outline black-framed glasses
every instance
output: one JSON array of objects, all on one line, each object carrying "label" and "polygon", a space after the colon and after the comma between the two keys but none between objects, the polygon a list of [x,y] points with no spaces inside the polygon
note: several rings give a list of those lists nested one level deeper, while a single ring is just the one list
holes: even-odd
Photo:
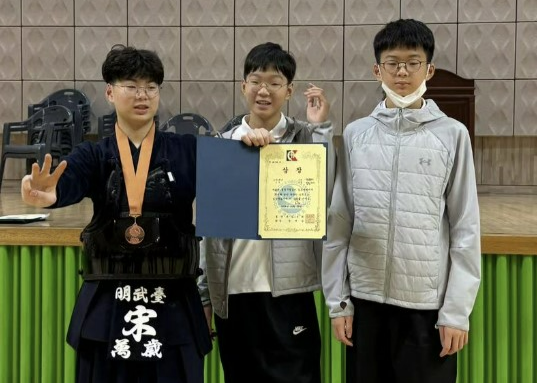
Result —
[{"label": "black-framed glasses", "polygon": [[161,87],[157,85],[149,85],[144,87],[133,85],[110,84],[113,86],[116,86],[122,88],[126,96],[131,97],[135,97],[143,91],[145,92],[148,98],[154,98],[159,94]]},{"label": "black-framed glasses", "polygon": [[391,74],[396,74],[403,66],[408,73],[415,73],[420,70],[423,63],[427,63],[427,61],[421,61],[417,59],[410,59],[412,60],[404,61],[400,62],[395,60],[388,60],[384,62],[378,63],[383,67],[385,71]]},{"label": "black-framed glasses", "polygon": [[264,86],[266,90],[270,93],[274,93],[278,91],[288,84],[286,83],[282,83],[275,81],[268,83],[253,79],[250,79],[245,81],[249,86],[252,91],[257,93]]}]

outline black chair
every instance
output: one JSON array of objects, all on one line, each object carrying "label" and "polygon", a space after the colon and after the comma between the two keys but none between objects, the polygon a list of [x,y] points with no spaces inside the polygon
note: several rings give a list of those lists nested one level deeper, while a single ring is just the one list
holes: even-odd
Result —
[{"label": "black chair", "polygon": [[221,134],[232,129],[233,127],[241,124],[243,117],[247,114],[239,114],[228,121],[219,131]]},{"label": "black chair", "polygon": [[113,136],[115,130],[116,116],[115,110],[114,112],[104,115],[98,117],[98,139],[100,140],[105,137]]},{"label": "black chair", "polygon": [[[103,138],[111,136],[115,133],[115,126],[117,118],[115,110],[114,112],[98,117],[98,139],[100,140]],[[159,127],[159,115],[154,115],[155,126]]]},{"label": "black chair", "polygon": [[[0,167],[0,190],[2,182],[7,158],[18,158],[27,159],[27,172],[30,171],[32,160],[36,160],[41,167],[46,153],[50,153],[54,160],[58,160],[63,154],[62,138],[67,134],[72,138],[74,128],[73,115],[69,109],[60,105],[55,105],[42,108],[25,121],[4,123],[1,160]],[[26,133],[26,144],[19,144],[14,141],[15,136],[21,137],[22,133]]]},{"label": "black chair", "polygon": [[67,132],[63,134],[62,141],[62,152],[64,155],[69,154],[73,147],[83,141],[84,136],[91,128],[91,123],[90,119],[91,113],[90,101],[84,93],[76,89],[63,89],[54,92],[38,103],[28,105],[28,116],[32,116],[37,111],[47,106],[60,105],[64,106],[72,112],[74,125],[73,137],[69,137]]},{"label": "black chair", "polygon": [[215,135],[215,131],[209,121],[204,117],[200,115],[192,113],[182,113],[172,117],[160,126],[158,130],[165,132],[172,132],[178,134],[205,135],[210,136]]}]

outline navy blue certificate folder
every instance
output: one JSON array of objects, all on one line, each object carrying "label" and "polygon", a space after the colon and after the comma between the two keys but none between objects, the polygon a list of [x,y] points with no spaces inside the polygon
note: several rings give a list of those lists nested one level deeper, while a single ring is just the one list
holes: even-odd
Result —
[{"label": "navy blue certificate folder", "polygon": [[203,136],[198,136],[197,141],[196,209],[196,235],[207,237],[258,239],[259,174],[259,148],[247,146],[241,141]]}]

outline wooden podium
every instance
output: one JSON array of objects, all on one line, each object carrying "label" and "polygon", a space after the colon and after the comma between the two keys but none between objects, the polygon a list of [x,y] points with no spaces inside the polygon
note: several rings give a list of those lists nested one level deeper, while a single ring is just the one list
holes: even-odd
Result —
[{"label": "wooden podium", "polygon": [[474,80],[465,79],[457,75],[446,70],[436,68],[434,76],[427,82],[427,90],[423,98],[430,98],[434,100],[442,111],[447,115],[465,124],[468,129],[472,143],[472,148],[475,148],[474,136],[475,128],[475,97],[474,93],[475,87]]}]

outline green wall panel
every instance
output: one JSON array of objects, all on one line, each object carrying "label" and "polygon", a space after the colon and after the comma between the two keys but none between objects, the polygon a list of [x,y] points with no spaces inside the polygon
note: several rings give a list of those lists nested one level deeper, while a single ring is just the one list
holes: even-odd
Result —
[{"label": "green wall panel", "polygon": [[[65,336],[71,313],[81,282],[78,272],[80,268],[81,248],[74,247],[0,246],[0,383],[69,383],[74,381],[75,352],[65,343]],[[537,342],[536,338],[537,314],[537,256],[485,255],[483,259],[483,275],[481,287],[470,322],[470,343],[459,355],[458,372],[458,383],[537,383]],[[331,337],[331,326],[321,294],[317,292],[316,299],[323,345],[321,359],[323,383],[345,383],[345,349]],[[206,383],[224,383],[216,340],[215,349],[206,359],[205,368]]]},{"label": "green wall panel", "polygon": [[81,282],[77,274],[82,249],[75,247],[0,246],[0,286],[2,294],[0,296],[0,383],[57,383],[74,381],[75,352],[64,342],[68,322]]}]

